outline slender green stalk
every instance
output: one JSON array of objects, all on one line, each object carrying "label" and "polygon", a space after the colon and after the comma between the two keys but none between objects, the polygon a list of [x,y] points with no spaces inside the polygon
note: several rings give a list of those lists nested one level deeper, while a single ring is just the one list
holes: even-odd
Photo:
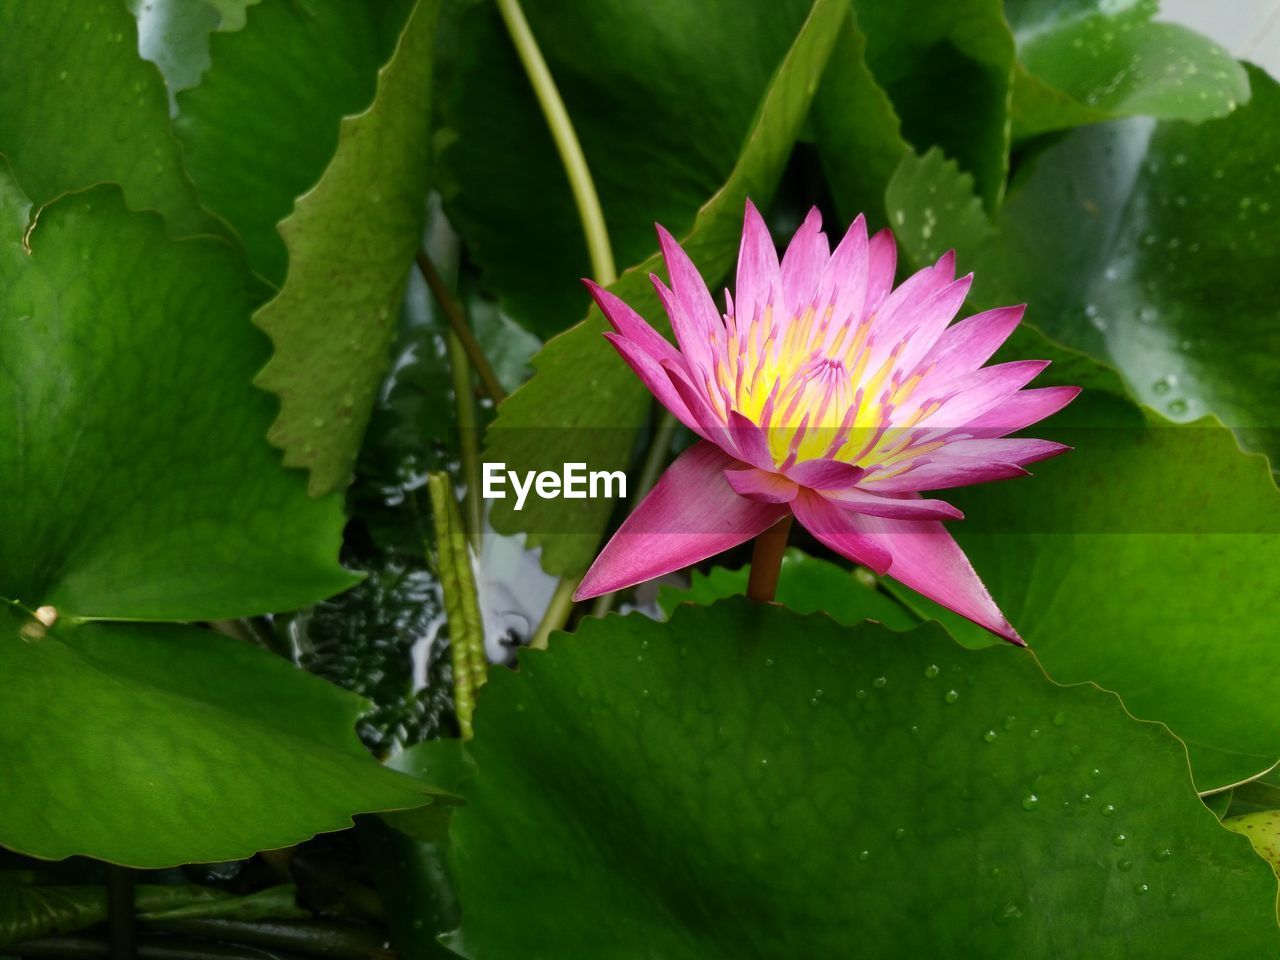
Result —
[{"label": "slender green stalk", "polygon": [[455,713],[464,740],[472,736],[472,717],[476,690],[485,683],[487,663],[484,652],[484,630],[466,534],[448,473],[433,472],[428,474],[428,488],[437,535],[438,567],[450,634]]},{"label": "slender green stalk", "polygon": [[[655,430],[632,500],[632,508],[636,507],[653,488],[666,465],[668,453],[678,425],[677,419],[669,412],[664,411]],[[602,617],[611,611],[616,601],[617,593],[609,593],[598,598],[592,609],[592,616]]]},{"label": "slender green stalk", "polygon": [[462,471],[466,487],[465,498],[466,530],[473,549],[478,557],[482,545],[483,523],[483,507],[481,499],[481,476],[478,421],[474,394],[472,390],[471,369],[466,352],[460,339],[452,330],[445,334],[455,396],[456,422],[460,439]]},{"label": "slender green stalk", "polygon": [[530,646],[537,649],[544,649],[548,646],[549,634],[565,625],[574,606],[572,596],[580,580],[573,578],[566,578],[559,581],[542,619],[530,641]]},{"label": "slender green stalk", "polygon": [[485,391],[495,404],[500,403],[505,399],[506,394],[484,352],[471,329],[464,312],[446,283],[425,251],[419,251],[416,260],[420,271],[455,336],[459,339],[468,359],[478,374]]},{"label": "slender green stalk", "polygon": [[497,0],[497,5],[542,109],[566,172],[582,224],[595,280],[602,285],[612,284],[617,275],[602,209],[586,160],[561,96],[518,0]]},{"label": "slender green stalk", "polygon": [[774,600],[782,562],[792,522],[790,514],[756,537],[746,593],[752,601],[769,602]]}]

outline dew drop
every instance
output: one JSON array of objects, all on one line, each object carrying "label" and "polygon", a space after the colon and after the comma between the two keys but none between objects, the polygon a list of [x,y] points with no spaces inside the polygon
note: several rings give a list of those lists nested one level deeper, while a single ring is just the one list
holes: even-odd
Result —
[{"label": "dew drop", "polygon": [[1027,811],[1034,811],[1038,806],[1040,801],[1036,794],[1030,794],[1022,799],[1021,804],[1022,808]]},{"label": "dew drop", "polygon": [[1113,844],[1117,846],[1123,846],[1126,842],[1127,838],[1125,834],[1119,833],[1113,836]]},{"label": "dew drop", "polygon": [[1016,724],[1016,717],[1011,715],[1005,717],[1002,725],[1005,731],[1011,731]]},{"label": "dew drop", "polygon": [[1154,854],[1156,860],[1162,862],[1169,860],[1172,856],[1172,850],[1168,848],[1162,848]]},{"label": "dew drop", "polygon": [[867,862],[870,858],[870,850],[863,850],[858,853],[857,858],[860,862]]},{"label": "dew drop", "polygon": [[1003,927],[1020,921],[1023,917],[1023,910],[1020,904],[1014,901],[1009,901],[996,908],[993,914],[993,919],[996,925]]},{"label": "dew drop", "polygon": [[1040,730],[1037,728],[1033,728],[1029,731],[1028,735],[1030,739],[1038,739],[1040,735]]},{"label": "dew drop", "polygon": [[949,704],[955,703],[959,698],[959,692],[954,689],[949,689],[944,695],[944,701]]},{"label": "dew drop", "polygon": [[1092,801],[1092,795],[1086,792],[1080,796],[1079,801],[1082,804],[1088,804]]},{"label": "dew drop", "polygon": [[1184,415],[1188,409],[1188,405],[1186,401],[1182,399],[1175,399],[1169,403],[1167,408],[1170,413],[1176,416]]},{"label": "dew drop", "polygon": [[1055,727],[1061,727],[1065,725],[1067,721],[1066,713],[1058,712],[1052,718],[1052,722]]},{"label": "dew drop", "polygon": [[1102,771],[1098,768],[1093,768],[1090,772],[1090,776],[1094,779],[1099,779],[1102,775]]},{"label": "dew drop", "polygon": [[867,691],[864,689],[858,689],[855,693],[855,697],[860,700],[865,699],[867,695]]},{"label": "dew drop", "polygon": [[887,684],[887,677],[881,676],[874,679],[873,686],[877,689],[883,689]]},{"label": "dew drop", "polygon": [[935,664],[930,664],[925,668],[924,673],[925,677],[929,679],[936,678],[940,672],[940,668]]},{"label": "dew drop", "polygon": [[893,838],[899,841],[905,838],[906,834],[906,828],[900,827],[894,831]]},{"label": "dew drop", "polygon": [[1108,817],[1112,816],[1116,810],[1115,806],[1112,804],[1105,804],[1100,811],[1103,816]]},{"label": "dew drop", "polygon": [[1131,871],[1134,865],[1132,860],[1126,858],[1118,861],[1117,864],[1117,868],[1122,872],[1127,872]]},{"label": "dew drop", "polygon": [[983,738],[985,742],[990,743],[994,742],[998,736],[995,730],[989,730],[984,733]]},{"label": "dew drop", "polygon": [[1135,895],[1142,896],[1146,894],[1149,890],[1149,886],[1145,883],[1140,882],[1135,884],[1133,888]]}]

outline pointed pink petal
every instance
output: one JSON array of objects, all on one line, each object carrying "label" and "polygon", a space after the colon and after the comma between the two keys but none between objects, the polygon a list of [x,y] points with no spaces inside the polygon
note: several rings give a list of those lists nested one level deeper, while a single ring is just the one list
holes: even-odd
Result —
[{"label": "pointed pink petal", "polygon": [[966,431],[978,436],[997,437],[1020,430],[1056,413],[1078,396],[1082,388],[1074,386],[1062,386],[1021,390],[996,407],[976,418],[966,425]]},{"label": "pointed pink petal", "polygon": [[969,274],[948,285],[925,301],[916,310],[914,323],[904,325],[902,336],[907,342],[898,359],[897,368],[909,376],[925,356],[929,353],[962,306],[972,284],[973,275]]},{"label": "pointed pink petal", "polygon": [[809,212],[805,220],[790,242],[783,256],[781,266],[781,279],[786,314],[789,318],[799,315],[811,302],[818,288],[818,281],[830,257],[829,243],[821,227],[821,215],[815,206]]},{"label": "pointed pink petal", "polygon": [[1027,360],[1005,363],[983,368],[954,381],[947,392],[953,394],[938,409],[921,421],[921,425],[954,429],[960,429],[1007,400],[1048,366],[1049,361]]},{"label": "pointed pink petal", "polygon": [[866,472],[863,468],[841,461],[829,459],[815,459],[797,463],[787,470],[787,477],[805,488],[821,490],[850,487],[857,483]]},{"label": "pointed pink petal", "polygon": [[726,468],[741,466],[712,444],[703,440],[679,455],[652,490],[609,541],[575,591],[574,600],[587,599],[640,583],[692,564],[733,547],[763,532],[788,513],[786,506],[745,499],[734,492],[723,474]]},{"label": "pointed pink petal", "polygon": [[800,491],[796,483],[777,473],[740,465],[725,470],[725,476],[731,488],[741,496],[769,503],[790,503]]},{"label": "pointed pink petal", "polygon": [[[1010,336],[1025,312],[1025,305],[998,308],[973,315],[950,327],[944,331],[923,362],[934,365],[928,376],[929,382],[943,384],[980,368]],[[928,389],[922,384],[921,389]]]},{"label": "pointed pink petal", "polygon": [[652,328],[648,322],[617,296],[589,279],[583,279],[584,283],[598,306],[615,331],[638,345],[656,360],[668,359],[676,360],[680,357],[675,347],[664,337]]},{"label": "pointed pink petal", "polygon": [[818,313],[831,306],[835,323],[842,324],[854,323],[862,317],[867,291],[868,263],[868,240],[864,216],[859,215],[851,225],[842,240],[833,252],[820,277],[817,290]]},{"label": "pointed pink petal", "polygon": [[855,487],[844,489],[823,490],[821,495],[845,509],[871,516],[910,520],[928,520],[963,519],[963,514],[959,509],[944,501],[933,499],[923,499],[916,496],[887,496]]},{"label": "pointed pink petal", "polygon": [[705,389],[694,383],[689,372],[682,365],[669,361],[663,361],[661,365],[679,398],[684,403],[692,421],[688,426],[704,438],[712,441],[722,448],[733,445],[733,439],[708,399]]},{"label": "pointed pink petal", "polygon": [[955,439],[928,455],[940,461],[952,456],[968,459],[986,459],[994,462],[1011,463],[1023,466],[1059,455],[1070,450],[1069,446],[1052,441],[1030,438],[989,439]]},{"label": "pointed pink petal", "polygon": [[728,417],[728,431],[738,456],[744,462],[765,470],[773,470],[775,465],[764,430],[738,411],[730,410]]},{"label": "pointed pink petal", "polygon": [[[674,387],[670,375],[655,358],[650,355],[637,343],[618,333],[605,333],[604,335],[658,401],[686,426],[695,431],[699,431],[698,420],[692,414]],[[675,361],[670,361],[673,365],[682,364],[683,360],[677,353]]]},{"label": "pointed pink petal", "polygon": [[670,290],[655,275],[651,278],[668,313],[681,351],[691,364],[710,371],[714,365],[711,350],[712,334],[723,329],[723,322],[705,283],[694,264],[668,231],[658,225],[657,230],[662,251],[671,281]]},{"label": "pointed pink petal", "polygon": [[767,226],[755,206],[747,199],[745,207],[743,232],[741,239],[734,295],[735,317],[741,330],[745,330],[747,324],[763,320],[768,307],[781,308],[783,285],[777,253]]},{"label": "pointed pink petal", "polygon": [[818,494],[802,490],[791,505],[797,520],[818,540],[840,555],[882,574],[888,570],[892,561],[890,552],[874,538],[867,536],[854,525],[856,515],[831,503]]},{"label": "pointed pink petal", "polygon": [[1022,640],[1000,611],[961,549],[941,523],[934,521],[912,521],[856,516],[854,522],[862,534],[874,540],[893,555],[889,575],[911,588],[1012,643],[1024,645]]},{"label": "pointed pink petal", "polygon": [[911,276],[885,298],[876,313],[876,319],[871,333],[878,346],[873,350],[867,368],[874,371],[884,360],[890,351],[915,325],[918,307],[955,282],[953,253],[947,253],[934,266],[924,268]]},{"label": "pointed pink petal", "polygon": [[863,310],[865,315],[878,309],[892,289],[896,271],[897,252],[895,240],[889,228],[883,228],[869,240],[868,260],[867,300]]},{"label": "pointed pink petal", "polygon": [[1024,476],[1029,472],[1016,463],[1000,463],[985,459],[954,457],[933,459],[926,457],[903,473],[884,479],[876,479],[874,472],[870,474],[860,483],[861,487],[875,493],[898,494],[947,489]]}]

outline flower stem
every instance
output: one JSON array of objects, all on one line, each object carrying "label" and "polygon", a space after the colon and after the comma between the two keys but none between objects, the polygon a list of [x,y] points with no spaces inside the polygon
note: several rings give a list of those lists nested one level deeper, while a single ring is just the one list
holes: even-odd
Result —
[{"label": "flower stem", "polygon": [[472,390],[471,369],[466,352],[459,337],[451,330],[445,334],[452,376],[464,482],[466,486],[465,499],[466,531],[473,549],[478,557],[482,549],[483,509],[480,494],[481,475],[479,445],[479,434],[475,398]]},{"label": "flower stem", "polygon": [[755,538],[753,554],[746,593],[749,599],[760,602],[770,602],[774,600],[782,561],[793,518],[788,515]]},{"label": "flower stem", "polygon": [[595,280],[603,286],[611,284],[617,277],[612,251],[602,210],[588,166],[565,105],[518,0],[495,0],[539,102],[568,177],[583,228]]},{"label": "flower stem", "polygon": [[530,641],[529,646],[536,649],[546,649],[550,633],[563,627],[568,620],[573,607],[573,594],[579,582],[578,578],[564,578],[559,581],[541,621]]},{"label": "flower stem", "polygon": [[460,305],[425,251],[417,253],[417,264],[434,298],[441,309],[453,333],[459,340],[471,365],[479,376],[486,392],[495,404],[501,403],[507,396],[474,334]]}]

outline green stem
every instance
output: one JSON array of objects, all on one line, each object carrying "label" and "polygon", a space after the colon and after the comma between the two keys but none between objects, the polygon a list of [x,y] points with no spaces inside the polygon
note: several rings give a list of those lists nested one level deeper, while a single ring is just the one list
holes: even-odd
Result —
[{"label": "green stem", "polygon": [[452,330],[445,334],[455,396],[456,415],[460,441],[462,469],[465,486],[466,529],[473,549],[478,556],[482,547],[483,513],[481,497],[481,477],[478,421],[474,394],[472,390],[471,369],[466,351],[460,339]]},{"label": "green stem", "polygon": [[746,593],[751,600],[762,602],[774,601],[782,561],[793,517],[789,514],[756,538]]},{"label": "green stem", "polygon": [[561,96],[518,0],[497,0],[497,5],[542,109],[567,175],[582,224],[595,280],[605,287],[613,282],[617,275],[602,209],[586,160]]},{"label": "green stem", "polygon": [[448,286],[425,251],[419,251],[416,260],[420,271],[455,336],[459,339],[468,359],[480,378],[485,391],[495,404],[501,403],[507,396],[482,348],[471,329],[464,312]]},{"label": "green stem", "polygon": [[[220,943],[204,943],[156,938],[139,942],[136,955],[139,960],[263,960],[264,954],[261,949]],[[110,960],[110,944],[100,937],[80,936],[51,936],[6,948],[12,955],[30,959],[43,958],[52,960]],[[271,955],[277,960],[293,960],[299,955],[274,951]]]},{"label": "green stem", "polygon": [[388,958],[392,955],[383,945],[383,935],[372,928],[330,921],[296,920],[245,921],[222,919],[164,921],[147,925],[152,929],[211,940],[285,950],[312,956],[332,958],[336,960],[364,960],[368,958]]},{"label": "green stem", "polygon": [[572,595],[580,581],[575,578],[566,578],[560,580],[544,614],[529,644],[534,649],[543,649],[547,647],[550,633],[563,627],[567,622],[573,607]]},{"label": "green stem", "polygon": [[[632,500],[633,507],[639,504],[655,485],[667,461],[667,455],[679,424],[670,412],[664,411],[655,430]],[[597,599],[592,609],[592,616],[602,617],[611,611],[616,601],[617,592],[602,595]]]}]

